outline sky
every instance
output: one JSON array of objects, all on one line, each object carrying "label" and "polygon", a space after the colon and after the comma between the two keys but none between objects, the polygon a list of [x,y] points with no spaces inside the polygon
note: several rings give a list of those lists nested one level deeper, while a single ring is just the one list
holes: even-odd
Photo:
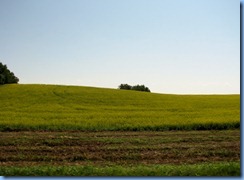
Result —
[{"label": "sky", "polygon": [[38,1],[32,0],[0,0],[0,62],[7,65],[10,70],[20,79],[19,84],[51,84],[72,85],[117,88],[122,82],[132,85],[143,84],[156,93],[179,94],[240,94],[240,1],[236,0],[42,0]]}]

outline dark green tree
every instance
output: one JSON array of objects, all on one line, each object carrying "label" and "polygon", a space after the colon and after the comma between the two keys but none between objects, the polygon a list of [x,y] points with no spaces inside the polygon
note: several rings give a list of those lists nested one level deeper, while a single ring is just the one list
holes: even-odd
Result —
[{"label": "dark green tree", "polygon": [[137,85],[133,86],[126,84],[121,84],[119,87],[119,89],[132,90],[141,91],[150,92],[149,88],[144,85]]},{"label": "dark green tree", "polygon": [[131,90],[132,88],[132,90],[141,91],[150,92],[149,88],[144,85],[134,85],[136,86],[132,86]]},{"label": "dark green tree", "polygon": [[5,78],[3,74],[0,74],[0,85],[4,84],[5,80]]},{"label": "dark green tree", "polygon": [[119,87],[119,89],[131,90],[132,87],[130,85],[126,84],[121,84]]},{"label": "dark green tree", "polygon": [[13,72],[10,71],[7,67],[7,65],[3,65],[0,61],[0,83],[1,85],[5,84],[18,83],[19,81],[19,79],[15,76]]}]

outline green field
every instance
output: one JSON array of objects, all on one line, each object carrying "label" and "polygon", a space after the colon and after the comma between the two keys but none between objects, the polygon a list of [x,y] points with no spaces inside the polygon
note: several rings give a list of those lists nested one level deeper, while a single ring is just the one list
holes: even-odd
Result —
[{"label": "green field", "polygon": [[240,176],[240,95],[183,95],[161,94],[113,89],[71,86],[43,85],[16,85],[0,85],[0,175],[7,176]]},{"label": "green field", "polygon": [[119,166],[105,167],[83,166],[57,166],[59,167],[51,166],[46,166],[22,167],[14,167],[8,168],[4,167],[0,168],[0,173],[9,176],[13,176],[14,173],[17,176],[139,176],[199,176],[221,176],[236,176],[240,176],[240,163],[233,162],[229,163],[227,162],[225,163],[204,164],[190,165],[161,165],[147,166],[127,167]]},{"label": "green field", "polygon": [[216,129],[231,129],[240,127],[240,95],[173,95],[110,89],[85,87],[44,85],[5,85],[0,87],[0,98],[1,102],[0,121],[0,131],[9,130],[93,130],[97,131],[102,130],[193,130]]}]

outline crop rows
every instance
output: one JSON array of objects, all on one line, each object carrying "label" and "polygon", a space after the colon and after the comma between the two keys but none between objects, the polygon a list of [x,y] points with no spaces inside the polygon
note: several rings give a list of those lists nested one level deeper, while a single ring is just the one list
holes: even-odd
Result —
[{"label": "crop rows", "polygon": [[175,164],[208,162],[225,161],[240,161],[240,130],[228,130],[226,131],[187,131],[153,132],[23,132],[0,132],[0,165],[15,165],[52,164],[56,165],[65,164],[81,164],[85,165],[96,164],[106,165],[113,164],[117,164],[121,165],[128,164]]},{"label": "crop rows", "polygon": [[[183,167],[188,164],[203,164],[221,163],[225,165],[228,162],[234,162],[238,163],[240,160],[240,130],[226,130],[224,131],[191,131],[141,132],[83,132],[76,131],[70,132],[0,132],[0,171],[3,175],[8,173],[7,169],[13,173],[16,171],[16,175],[24,170],[25,175],[33,171],[39,174],[37,168],[41,166],[40,172],[44,173],[45,168],[50,167],[46,173],[54,171],[54,175],[59,175],[63,172],[56,172],[57,169],[62,168],[66,169],[73,166],[78,170],[87,167],[96,171],[105,167],[115,169],[119,167],[123,168],[128,167],[135,168],[135,172],[139,169],[148,168],[149,175],[155,171],[156,166],[160,166],[165,165],[171,166],[173,165]],[[193,173],[199,173],[203,169],[195,169]],[[87,173],[92,175],[92,172],[86,171],[82,173]],[[137,175],[143,175],[143,172],[138,172]],[[221,176],[226,172],[219,172]],[[236,168],[235,173],[239,172]]]}]

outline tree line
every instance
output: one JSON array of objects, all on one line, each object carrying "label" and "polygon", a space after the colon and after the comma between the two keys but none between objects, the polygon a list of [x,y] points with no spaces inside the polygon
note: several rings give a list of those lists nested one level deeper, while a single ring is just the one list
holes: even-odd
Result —
[{"label": "tree line", "polygon": [[5,65],[0,62],[0,85],[6,84],[17,83],[19,82],[19,79],[15,76],[13,72],[10,71],[7,67],[7,65]]},{"label": "tree line", "polygon": [[138,85],[132,86],[128,84],[121,84],[120,86],[119,84],[119,89],[129,90],[133,90],[140,91],[150,92],[150,89],[144,85]]}]

